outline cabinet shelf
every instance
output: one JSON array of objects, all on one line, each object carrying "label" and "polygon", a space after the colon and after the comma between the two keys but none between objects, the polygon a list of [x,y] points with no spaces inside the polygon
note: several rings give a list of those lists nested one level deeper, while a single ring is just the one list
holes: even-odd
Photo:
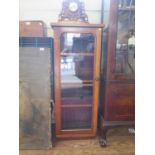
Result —
[{"label": "cabinet shelf", "polygon": [[65,87],[70,86],[82,86],[80,87],[85,86],[93,86],[93,84],[86,84],[74,83],[61,83],[62,86],[67,86]]},{"label": "cabinet shelf", "polygon": [[87,108],[88,106],[88,108],[92,107],[92,104],[65,104],[60,107],[65,108],[83,108],[81,107]]},{"label": "cabinet shelf", "polygon": [[[77,80],[63,80],[62,79],[61,84],[69,84],[67,83],[75,84],[79,84],[79,81]],[[83,84],[86,83],[93,83],[93,80],[81,80],[81,81]]]},{"label": "cabinet shelf", "polygon": [[77,53],[62,53],[59,55],[64,56],[94,56],[94,53],[90,53],[84,52],[80,53],[76,52]]}]

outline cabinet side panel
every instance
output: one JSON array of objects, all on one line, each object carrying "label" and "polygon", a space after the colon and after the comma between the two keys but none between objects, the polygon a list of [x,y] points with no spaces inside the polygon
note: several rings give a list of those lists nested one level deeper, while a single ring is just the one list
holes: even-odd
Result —
[{"label": "cabinet side panel", "polygon": [[106,111],[106,121],[132,121],[134,120],[135,108],[135,85],[133,84],[124,84],[118,83],[120,84],[106,84],[106,87],[110,87],[106,90],[109,91],[105,94],[107,95],[106,98],[107,99],[105,104],[106,104],[104,111]]},{"label": "cabinet side panel", "polygon": [[20,149],[42,149],[49,148],[51,145],[51,131],[50,127],[51,123],[50,102],[50,98],[51,94],[50,89],[50,52],[51,54],[50,48],[46,48],[26,47],[21,47],[19,51],[19,77],[20,81],[19,88],[20,86],[19,95],[20,103],[19,101],[20,109],[20,122],[19,120],[20,128]]}]

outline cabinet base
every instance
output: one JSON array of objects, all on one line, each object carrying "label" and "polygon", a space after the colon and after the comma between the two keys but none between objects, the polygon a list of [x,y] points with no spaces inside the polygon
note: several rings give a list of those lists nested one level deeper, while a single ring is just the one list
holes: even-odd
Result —
[{"label": "cabinet base", "polygon": [[107,145],[107,136],[106,136],[108,131],[110,128],[123,127],[133,127],[135,126],[135,122],[133,121],[102,121],[101,124],[100,128],[100,132],[99,143],[101,147],[106,147]]}]

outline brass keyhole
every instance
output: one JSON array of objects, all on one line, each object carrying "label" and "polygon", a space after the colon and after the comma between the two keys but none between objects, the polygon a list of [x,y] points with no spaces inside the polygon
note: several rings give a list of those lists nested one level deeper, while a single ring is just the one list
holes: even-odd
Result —
[{"label": "brass keyhole", "polygon": [[96,77],[95,80],[95,81],[99,81],[100,79],[100,77]]}]

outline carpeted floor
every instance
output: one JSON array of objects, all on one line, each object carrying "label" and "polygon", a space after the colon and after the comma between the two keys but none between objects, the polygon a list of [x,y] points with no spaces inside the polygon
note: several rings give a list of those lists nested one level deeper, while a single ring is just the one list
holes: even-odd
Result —
[{"label": "carpeted floor", "polygon": [[61,141],[57,142],[56,146],[50,150],[20,150],[20,155],[134,155],[135,153],[135,142],[134,135],[133,135],[128,132],[128,128],[117,128],[109,130],[109,131],[107,135],[108,142],[108,146],[105,148],[100,147],[98,139],[98,137],[94,138],[96,139],[78,140],[71,140]]}]

